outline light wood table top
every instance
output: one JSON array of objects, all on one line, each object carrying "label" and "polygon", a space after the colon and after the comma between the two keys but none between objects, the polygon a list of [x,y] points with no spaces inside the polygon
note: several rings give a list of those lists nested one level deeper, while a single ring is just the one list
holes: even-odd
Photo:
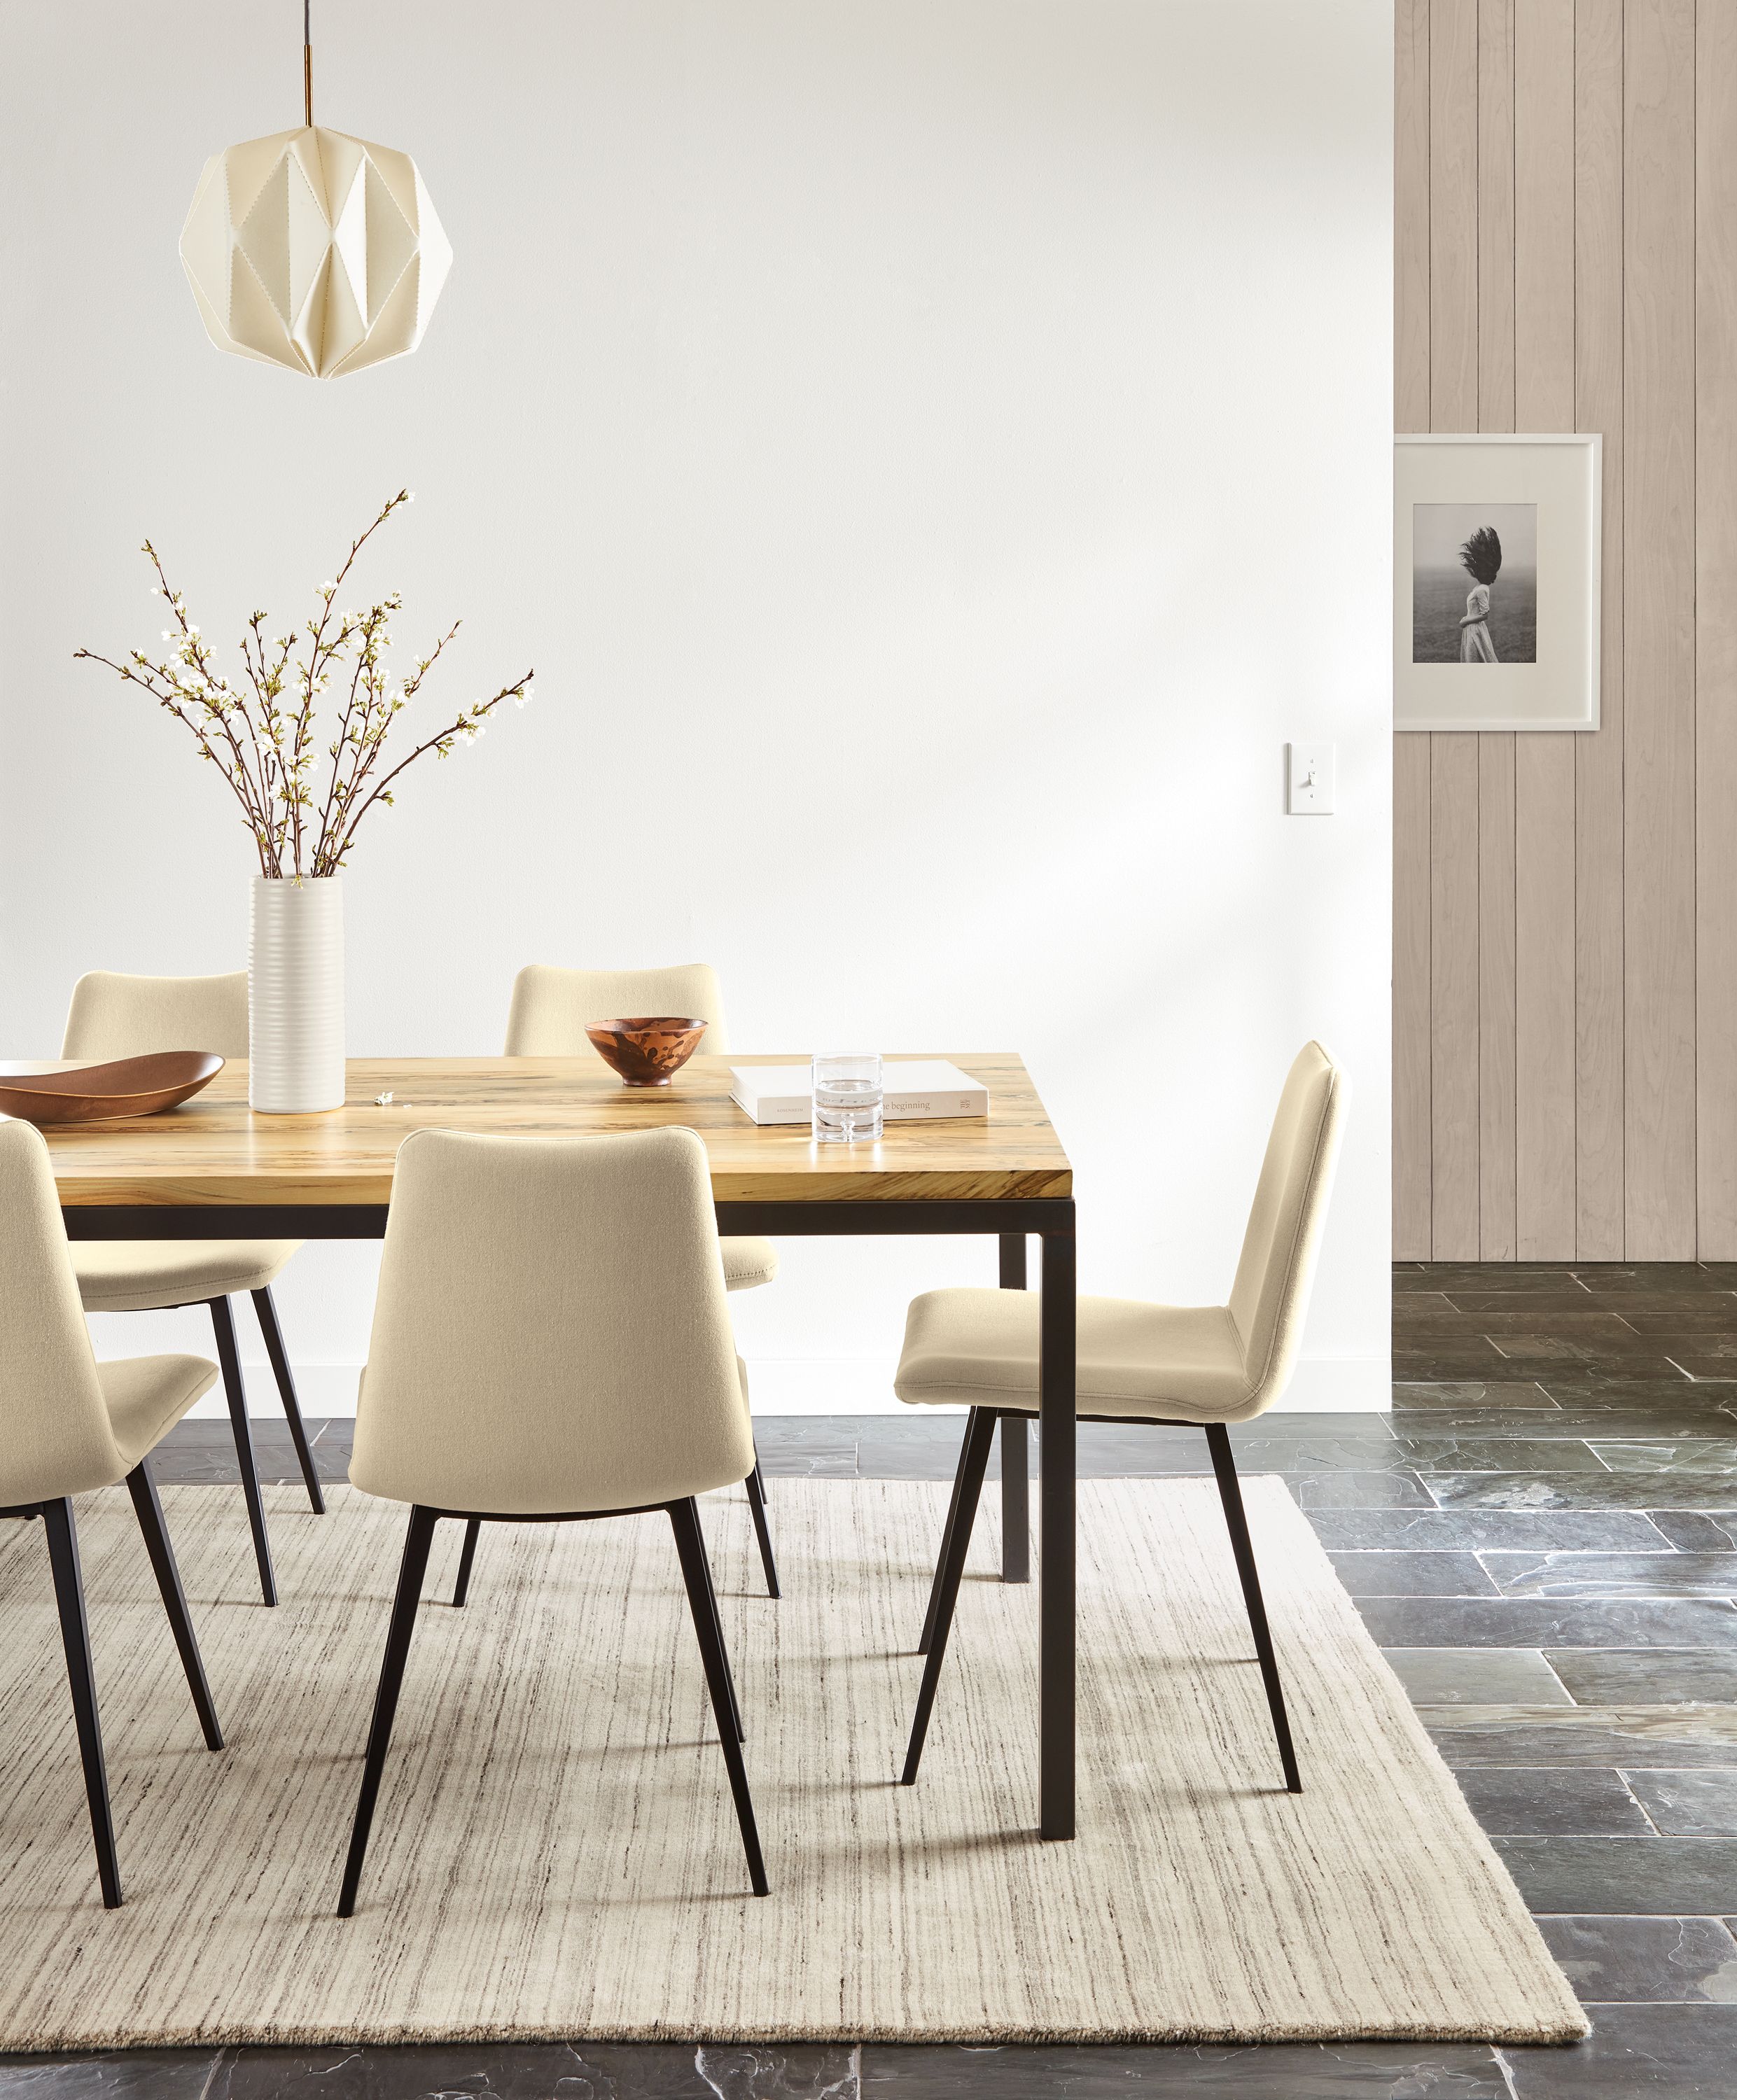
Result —
[{"label": "light wood table top", "polygon": [[[988,1118],[891,1123],[878,1144],[815,1145],[806,1126],[757,1126],[729,1100],[728,1064],[797,1062],[797,1055],[694,1058],[662,1089],[627,1089],[598,1058],[400,1058],[351,1060],[345,1107],[309,1116],[259,1115],[248,1110],[246,1063],[232,1061],[206,1090],[179,1108],[153,1117],[45,1130],[63,1207],[371,1206],[389,1202],[396,1148],[413,1130],[430,1127],[499,1135],[576,1136],[618,1133],[678,1123],[696,1129],[707,1145],[716,1202],[896,1203],[1071,1198],[1071,1166],[1021,1060],[1012,1053],[944,1054],[989,1088]],[[43,1070],[54,1061],[7,1061],[12,1070]]]}]

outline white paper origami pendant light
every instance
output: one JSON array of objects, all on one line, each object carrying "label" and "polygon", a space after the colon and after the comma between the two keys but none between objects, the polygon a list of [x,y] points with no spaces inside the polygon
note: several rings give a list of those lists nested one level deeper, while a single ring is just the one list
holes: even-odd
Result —
[{"label": "white paper origami pendant light", "polygon": [[452,262],[452,252],[418,170],[407,154],[312,124],[312,50],[304,29],[304,127],[232,146],[206,163],[180,238],[180,254],[207,331],[219,348],[323,379],[347,374],[416,349]]}]

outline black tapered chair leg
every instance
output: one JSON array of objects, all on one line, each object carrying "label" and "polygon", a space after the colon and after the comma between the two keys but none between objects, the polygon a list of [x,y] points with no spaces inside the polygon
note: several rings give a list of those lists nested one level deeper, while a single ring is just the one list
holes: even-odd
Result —
[{"label": "black tapered chair leg", "polygon": [[437,1517],[434,1512],[420,1506],[413,1506],[372,1720],[351,1838],[338,1909],[340,1917],[352,1916],[386,1755],[389,1744]]},{"label": "black tapered chair leg", "polygon": [[207,1747],[214,1752],[223,1749],[223,1740],[149,1463],[146,1458],[126,1476],[126,1483]]},{"label": "black tapered chair leg", "polygon": [[767,1521],[764,1483],[756,1449],[754,1466],[746,1478],[746,1487],[769,1597],[778,1599],[781,1594]]},{"label": "black tapered chair leg", "polygon": [[1287,1789],[1294,1793],[1302,1790],[1276,1659],[1266,1613],[1227,1428],[1222,1424],[1205,1425],[1205,1432],[1257,1652]]},{"label": "black tapered chair leg", "polygon": [[917,1646],[917,1653],[928,1652],[939,1608],[942,1577],[959,1510],[966,1452],[969,1448],[972,1427],[982,1410],[973,1409],[968,1415],[944,1524],[922,1630]]},{"label": "black tapered chair leg", "polygon": [[466,1520],[466,1527],[452,1601],[454,1607],[462,1607],[466,1601],[477,1545],[481,1529],[481,1520],[474,1517]]},{"label": "black tapered chair leg", "polygon": [[277,1604],[277,1592],[254,1455],[232,1309],[226,1296],[209,1302],[261,1586],[263,1600],[267,1606]]},{"label": "black tapered chair leg", "polygon": [[[740,1704],[724,1636],[723,1621],[709,1564],[709,1554],[702,1551],[701,1559],[705,1595],[720,1648],[724,1656],[724,1676],[728,1692],[729,1705],[736,1741],[746,1740]],[[704,1534],[702,1527],[701,1536],[703,1548]]]},{"label": "black tapered chair leg", "polygon": [[315,1513],[325,1514],[325,1504],[314,1457],[305,1431],[290,1368],[269,1286],[254,1290],[251,1295],[312,1507]]},{"label": "black tapered chair leg", "polygon": [[61,1498],[42,1505],[44,1519],[104,1904],[107,1908],[120,1907],[122,1898],[113,1819],[108,1788],[72,1502]]},{"label": "black tapered chair leg", "polygon": [[908,1785],[915,1783],[980,1494],[995,1435],[996,1414],[992,1409],[974,1409],[970,1417],[958,1477],[958,1505],[937,1576],[937,1611],[925,1663],[901,1783]]},{"label": "black tapered chair leg", "polygon": [[743,1757],[727,1654],[718,1614],[696,1503],[692,1498],[668,1506],[696,1631],[702,1654],[713,1710],[717,1720],[754,1895],[764,1897],[769,1890]]}]

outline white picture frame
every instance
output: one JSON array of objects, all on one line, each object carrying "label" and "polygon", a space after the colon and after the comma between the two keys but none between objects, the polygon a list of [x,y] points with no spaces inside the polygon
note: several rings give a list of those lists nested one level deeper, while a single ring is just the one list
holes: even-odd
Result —
[{"label": "white picture frame", "polygon": [[[1600,723],[1602,440],[1598,434],[1403,434],[1395,439],[1394,727],[1399,731],[1596,731]],[[1502,567],[1484,583],[1492,545]]]}]

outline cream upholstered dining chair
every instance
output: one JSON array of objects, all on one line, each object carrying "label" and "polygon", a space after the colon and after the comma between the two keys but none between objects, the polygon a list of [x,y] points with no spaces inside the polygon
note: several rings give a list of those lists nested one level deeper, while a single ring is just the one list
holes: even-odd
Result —
[{"label": "cream upholstered dining chair", "polygon": [[731,1334],[704,1144],[694,1132],[673,1127],[616,1136],[555,1139],[490,1137],[425,1129],[409,1136],[398,1153],[368,1363],[359,1400],[351,1480],[365,1493],[412,1505],[338,1908],[352,1914],[435,1527],[443,1515],[491,1523],[563,1522],[665,1511],[670,1517],[725,1757],[754,1893],[767,1889],[741,1749],[742,1730],[695,1497],[744,1479],[754,1461],[745,1378]]},{"label": "cream upholstered dining chair", "polygon": [[[1347,1091],[1344,1074],[1319,1043],[1310,1042],[1295,1059],[1280,1095],[1228,1304],[1187,1308],[1094,1297],[1077,1300],[1076,1405],[1081,1420],[1204,1427],[1225,1515],[1288,1790],[1302,1789],[1227,1426],[1258,1416],[1284,1393],[1296,1361],[1342,1127]],[[926,1659],[902,1778],[915,1782],[997,1421],[1038,1413],[1040,1301],[1036,1293],[957,1288],[926,1293],[912,1303],[895,1391],[906,1403],[966,1405],[970,1410],[922,1639]]]},{"label": "cream upholstered dining chair", "polygon": [[[204,1303],[210,1311],[263,1599],[275,1605],[276,1590],[229,1296],[245,1290],[252,1297],[312,1507],[323,1514],[325,1503],[272,1297],[271,1286],[298,1246],[294,1241],[161,1241],[77,1242],[73,1261],[85,1308],[90,1312],[147,1312]],[[84,975],[74,987],[61,1055],[66,1059],[108,1060],[170,1049],[204,1049],[230,1058],[248,1057],[248,982],[245,972],[194,977],[155,977],[99,971]]]},{"label": "cream upholstered dining chair", "polygon": [[126,1480],[208,1748],[221,1749],[223,1740],[148,1459],[152,1449],[216,1379],[216,1366],[197,1357],[171,1355],[96,1363],[82,1314],[46,1146],[38,1131],[22,1122],[0,1121],[0,1515],[44,1521],[104,1904],[118,1907],[122,1896],[71,1497]]},{"label": "cream upholstered dining chair", "polygon": [[[680,1015],[708,1024],[701,1047],[708,1055],[728,1054],[722,991],[712,966],[698,964],[620,971],[584,970],[535,964],[522,968],[514,982],[505,1051],[509,1057],[577,1057],[594,1051],[586,1030],[601,1021],[639,1016]],[[758,1287],[776,1279],[779,1260],[771,1242],[761,1237],[727,1236],[718,1242],[727,1289],[732,1292]],[[763,1475],[757,1455],[746,1485],[768,1591],[776,1599],[780,1588],[767,1516]],[[455,1601],[462,1602],[477,1538],[473,1531],[466,1538]]]}]

